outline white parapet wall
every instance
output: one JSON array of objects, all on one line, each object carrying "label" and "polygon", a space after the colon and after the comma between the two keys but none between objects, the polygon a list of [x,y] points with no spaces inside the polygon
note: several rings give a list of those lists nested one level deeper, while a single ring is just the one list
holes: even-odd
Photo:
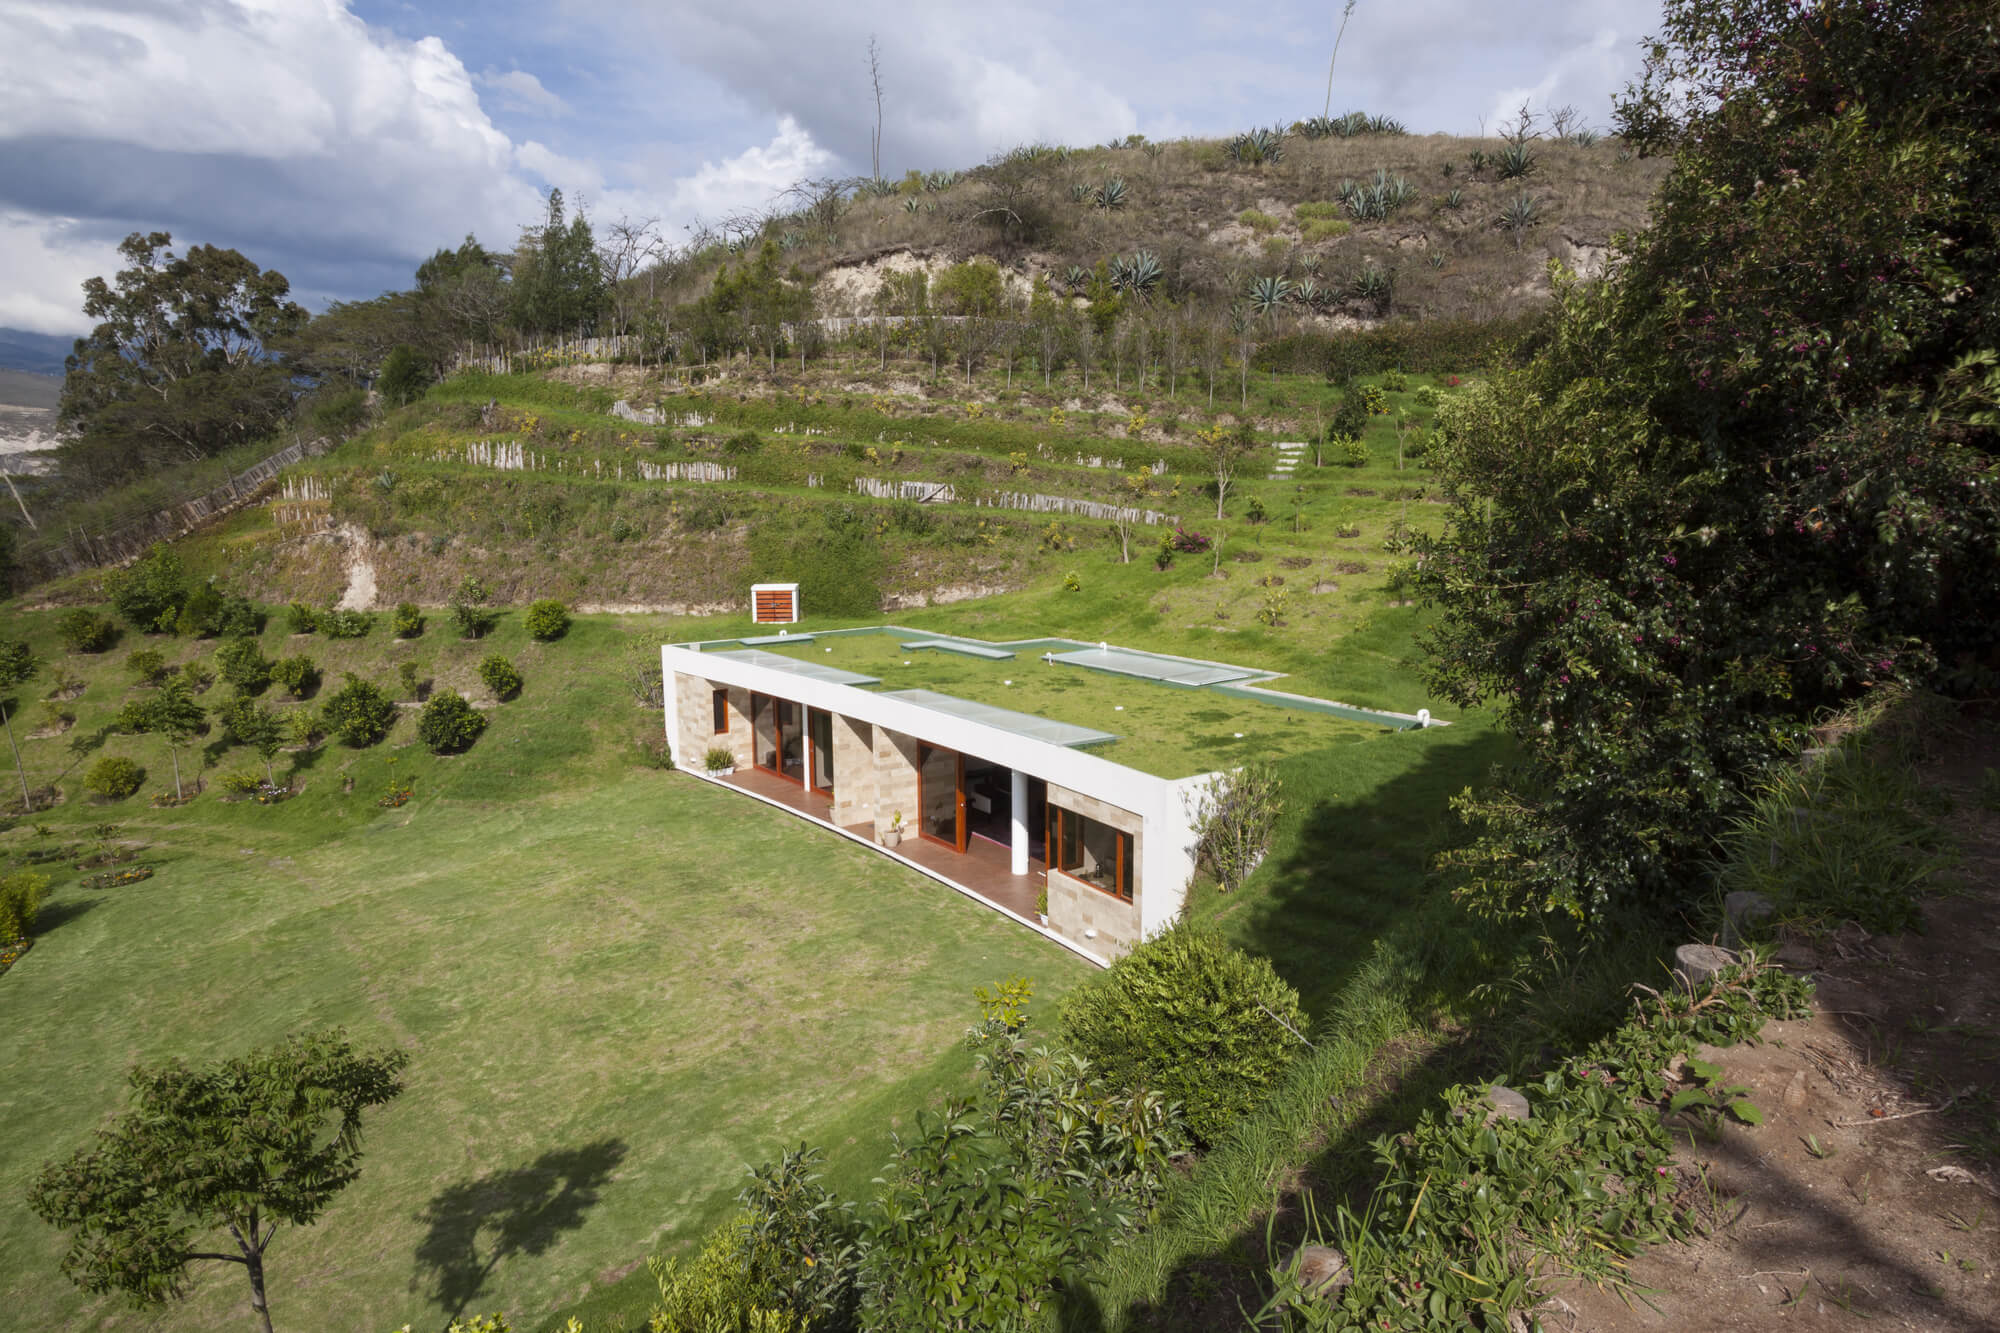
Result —
[{"label": "white parapet wall", "polygon": [[[662,646],[666,735],[680,738],[681,676],[781,698],[896,732],[1007,767],[1139,816],[1143,822],[1138,885],[1142,935],[1147,938],[1167,928],[1178,916],[1194,871],[1194,821],[1202,789],[1214,774],[1167,780],[1106,759],[858,687],[817,680],[771,667],[677,645]],[[678,767],[700,773],[704,756],[676,743],[674,759]],[[707,697],[705,691],[689,691],[689,697]]]}]

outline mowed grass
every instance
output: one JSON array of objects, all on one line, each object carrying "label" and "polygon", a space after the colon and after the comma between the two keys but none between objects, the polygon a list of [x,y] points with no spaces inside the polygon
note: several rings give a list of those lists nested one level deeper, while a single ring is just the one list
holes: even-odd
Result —
[{"label": "mowed grass", "polygon": [[[486,645],[459,644],[436,628],[413,644],[267,643],[347,663],[389,687],[396,653],[418,654],[444,676],[491,648],[513,653],[529,680],[468,756],[441,761],[411,745],[408,719],[378,748],[299,756],[306,793],[275,809],[218,802],[214,787],[184,808],[89,804],[70,767],[63,806],[0,832],[0,859],[54,844],[90,850],[104,821],[158,873],[137,886],[90,892],[62,861],[36,945],[0,982],[8,1045],[0,1106],[0,1290],[10,1326],[235,1329],[249,1316],[239,1268],[202,1265],[188,1301],[149,1313],[80,1292],[57,1272],[62,1237],[28,1213],[23,1192],[43,1161],[71,1152],[125,1105],[124,1073],[134,1061],[230,1056],[306,1024],[345,1024],[357,1038],[410,1050],[407,1092],[369,1118],[363,1172],[313,1228],[282,1233],[269,1252],[271,1297],[278,1326],[353,1329],[440,1326],[453,1312],[507,1309],[522,1326],[614,1282],[653,1249],[696,1237],[726,1214],[744,1168],[806,1138],[827,1143],[841,1176],[863,1182],[888,1157],[887,1135],[966,1076],[956,1038],[973,1018],[972,987],[1022,973],[1051,1001],[1087,971],[1082,962],[938,885],[768,807],[635,761],[629,735],[660,727],[626,695],[611,669],[621,645],[673,636],[665,627],[588,619],[564,643],[532,648],[509,623]],[[76,731],[91,732],[124,696],[127,640],[105,660],[66,659],[89,680]],[[171,784],[163,743],[113,735],[102,746],[144,762],[151,793]],[[23,743],[36,780],[54,779],[71,760],[61,737]],[[398,811],[374,803],[392,770],[414,773],[418,798]],[[48,617],[9,617],[44,647]],[[20,693],[37,698],[52,678],[46,671]],[[171,657],[214,649],[168,641]]]}]

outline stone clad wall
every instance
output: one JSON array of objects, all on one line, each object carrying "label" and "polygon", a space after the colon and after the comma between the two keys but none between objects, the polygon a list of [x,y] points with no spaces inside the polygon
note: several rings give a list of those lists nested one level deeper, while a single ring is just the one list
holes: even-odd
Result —
[{"label": "stone clad wall", "polygon": [[714,735],[712,727],[712,700],[717,684],[702,677],[674,673],[679,733],[674,739],[676,762],[680,767],[697,772],[705,771],[705,756],[710,747],[725,744],[734,754],[736,767],[746,768],[751,765],[750,691],[733,687],[728,689],[730,730],[726,736]]},{"label": "stone clad wall", "polygon": [[918,818],[918,739],[877,725],[874,729],[875,786],[874,819],[878,839],[889,828],[896,812],[903,814],[903,836],[915,838]]},{"label": "stone clad wall", "polygon": [[836,713],[832,717],[833,757],[833,794],[832,821],[844,828],[874,821],[877,789],[873,726]]},{"label": "stone clad wall", "polygon": [[1144,821],[1141,816],[1050,782],[1047,786],[1048,802],[1133,835],[1131,862],[1133,901],[1129,904],[1081,880],[1052,869],[1047,874],[1050,928],[1090,951],[1113,960],[1129,951],[1142,940],[1143,864]]}]

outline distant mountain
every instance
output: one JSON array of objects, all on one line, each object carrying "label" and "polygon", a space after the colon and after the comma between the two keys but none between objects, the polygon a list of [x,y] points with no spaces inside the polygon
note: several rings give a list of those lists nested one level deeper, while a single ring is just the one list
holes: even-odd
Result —
[{"label": "distant mountain", "polygon": [[18,370],[47,375],[61,376],[64,372],[64,361],[74,345],[75,337],[44,334],[0,326],[0,369]]}]

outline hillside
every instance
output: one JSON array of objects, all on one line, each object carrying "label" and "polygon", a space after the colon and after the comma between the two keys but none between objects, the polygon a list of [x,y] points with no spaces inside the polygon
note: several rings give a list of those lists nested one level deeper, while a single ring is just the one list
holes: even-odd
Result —
[{"label": "hillside", "polygon": [[[1615,139],[1527,141],[1513,167],[1502,168],[1503,140],[1441,135],[1368,134],[1313,139],[1289,133],[1274,159],[1250,166],[1222,139],[1073,149],[1030,145],[967,172],[913,173],[885,194],[837,204],[809,195],[796,210],[745,222],[724,234],[736,247],[768,234],[817,286],[823,314],[847,316],[873,313],[882,276],[987,254],[1023,280],[1039,273],[1076,292],[1098,264],[1146,250],[1159,260],[1166,295],[1176,302],[1228,304],[1257,276],[1313,282],[1323,295],[1300,309],[1301,318],[1330,325],[1398,317],[1495,317],[1532,308],[1547,292],[1545,265],[1553,257],[1589,276],[1601,272],[1615,235],[1644,226],[1649,201],[1667,167],[1659,159],[1641,159]],[[1392,276],[1391,298],[1357,290],[1355,280],[1372,269]]]}]

